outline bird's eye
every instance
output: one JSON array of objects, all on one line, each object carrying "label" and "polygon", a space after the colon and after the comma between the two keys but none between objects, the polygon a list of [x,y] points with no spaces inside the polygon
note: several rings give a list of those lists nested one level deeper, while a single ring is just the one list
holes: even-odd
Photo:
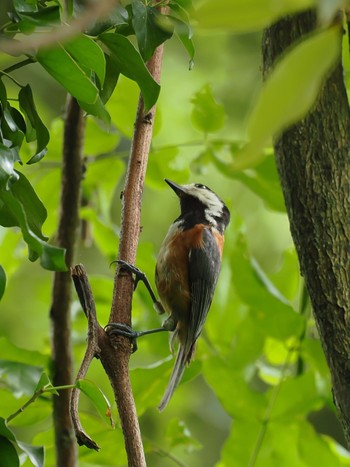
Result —
[{"label": "bird's eye", "polygon": [[195,184],[195,186],[196,188],[207,189],[207,187],[205,185],[201,184]]}]

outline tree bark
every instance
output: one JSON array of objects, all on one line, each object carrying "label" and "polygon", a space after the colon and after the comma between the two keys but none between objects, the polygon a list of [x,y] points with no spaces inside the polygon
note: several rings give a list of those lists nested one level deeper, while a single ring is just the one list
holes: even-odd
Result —
[{"label": "tree bark", "polygon": [[[350,116],[347,95],[343,77],[343,70],[339,59],[339,64],[323,85],[316,105],[306,118],[283,133],[275,144],[275,156],[285,200],[292,235],[299,258],[301,273],[304,278],[311,301],[322,344],[331,373],[334,399],[348,445],[350,444],[350,259]],[[289,17],[280,21],[265,31],[263,38],[263,67],[265,76],[279,56],[294,42],[314,29],[316,25],[315,16],[311,11],[294,17]]]},{"label": "tree bark", "polygon": [[[136,118],[133,138],[124,190],[122,194],[123,203],[122,210],[122,223],[119,247],[118,258],[132,264],[136,262],[136,255],[140,232],[141,207],[144,182],[152,136],[156,105],[146,114],[142,97],[140,95]],[[130,345],[129,339],[121,336],[114,336],[108,341],[105,334],[100,332],[98,342],[101,350],[100,355],[101,362],[108,376],[115,395],[115,399],[118,407],[128,460],[128,465],[134,467],[145,467],[146,463],[137,413],[131,386],[129,371]],[[117,271],[115,276],[113,297],[109,323],[123,323],[131,326],[131,315],[133,288],[133,280],[130,274],[121,273]],[[154,79],[159,83],[160,79],[163,53],[163,44],[155,50],[155,53],[146,65]]]},{"label": "tree bark", "polygon": [[[70,268],[73,264],[76,236],[79,221],[80,187],[82,176],[82,144],[85,125],[82,112],[77,101],[69,95],[65,121],[61,191],[60,212],[57,240],[58,246],[66,249],[66,266]],[[72,385],[73,362],[71,338],[70,308],[72,283],[69,269],[68,271],[55,273],[50,314],[52,325],[52,340],[53,386]],[[76,443],[69,408],[70,390],[61,390],[58,396],[53,395],[53,414],[55,431],[56,463],[57,467],[72,467],[76,465]]]}]

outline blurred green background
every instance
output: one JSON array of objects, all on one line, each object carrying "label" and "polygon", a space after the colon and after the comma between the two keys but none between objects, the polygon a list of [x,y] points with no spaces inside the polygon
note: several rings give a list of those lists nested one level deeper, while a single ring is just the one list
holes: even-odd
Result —
[{"label": "blurred green background", "polygon": [[[257,448],[267,415],[271,419],[255,465],[348,465],[347,456],[337,443],[343,441],[334,413],[328,373],[309,309],[304,316],[298,315],[303,287],[279,188],[271,149],[259,166],[230,177],[219,171],[208,155],[213,152],[227,162],[246,136],[247,119],[261,88],[260,34],[199,33],[195,35],[195,67],[189,72],[187,55],[180,43],[173,39],[165,44],[161,90],[142,206],[142,230],[136,265],[147,274],[152,283],[157,252],[171,222],[179,215],[178,200],[164,182],[164,176],[178,183],[201,182],[212,188],[230,207],[232,218],[227,234],[221,276],[203,336],[199,339],[196,356],[167,409],[161,414],[156,408],[168,381],[172,364],[166,334],[140,338],[138,352],[131,357],[133,387],[146,449],[148,465],[164,467],[178,465],[197,467],[248,465]],[[122,76],[107,108],[113,118],[110,128],[88,116],[85,148],[86,170],[83,186],[84,204],[81,215],[84,220],[75,262],[84,264],[91,282],[101,326],[108,322],[113,282],[113,261],[117,256],[122,190],[139,92],[135,83]],[[0,358],[4,360],[15,347],[24,349],[19,360],[49,368],[50,346],[50,308],[52,273],[26,260],[27,250],[17,230],[0,229],[0,260],[8,276],[8,285],[0,307]],[[21,167],[49,211],[43,231],[54,240],[58,214],[65,92],[35,63],[12,74],[22,83],[30,82],[40,114],[52,133],[48,154],[39,164]],[[87,377],[99,385],[112,403],[116,426],[115,431],[103,422],[88,401],[82,395],[81,412],[85,429],[101,447],[99,454],[79,447],[79,466],[118,466],[126,463],[122,436],[111,389],[99,362],[94,360]],[[13,421],[17,436],[25,441],[46,446],[46,466],[54,466],[53,435],[49,396],[44,396]],[[133,297],[133,327],[139,330],[159,326],[161,321],[141,284]],[[1,415],[7,417],[31,396],[4,376],[5,384],[0,385]],[[77,368],[85,350],[87,324],[75,294],[72,312],[74,354]],[[194,115],[196,109],[204,112],[216,130],[204,133]],[[269,408],[277,387],[279,392],[270,414]],[[4,67],[10,64],[3,55],[0,63]],[[302,359],[304,370],[298,373],[297,366]],[[8,385],[15,389],[10,395]]]}]

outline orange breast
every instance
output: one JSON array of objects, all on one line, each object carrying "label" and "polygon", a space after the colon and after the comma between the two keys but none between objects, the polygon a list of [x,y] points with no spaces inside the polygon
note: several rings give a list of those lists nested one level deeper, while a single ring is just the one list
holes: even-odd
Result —
[{"label": "orange breast", "polygon": [[222,254],[224,245],[224,235],[221,235],[217,230],[213,230],[213,234],[215,238],[216,242],[217,243],[220,254],[220,258],[222,258]]},{"label": "orange breast", "polygon": [[156,284],[161,302],[167,312],[172,314],[180,321],[187,321],[190,308],[190,296],[188,272],[189,252],[192,248],[202,248],[202,230],[206,227],[200,223],[193,228],[179,233],[172,225],[160,249],[156,269]]}]

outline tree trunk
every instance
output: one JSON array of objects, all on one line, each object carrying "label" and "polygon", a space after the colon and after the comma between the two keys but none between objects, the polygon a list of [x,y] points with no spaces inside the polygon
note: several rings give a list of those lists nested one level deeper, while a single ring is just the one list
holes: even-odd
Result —
[{"label": "tree trunk", "polygon": [[[324,84],[315,107],[306,118],[283,133],[275,144],[275,156],[285,200],[291,231],[298,255],[301,269],[312,304],[322,344],[331,373],[334,399],[348,444],[350,444],[350,244],[350,115],[341,62]],[[265,31],[263,38],[263,67],[265,76],[278,56],[295,41],[315,28],[316,23],[314,14],[309,12],[304,14],[282,20]]]}]

